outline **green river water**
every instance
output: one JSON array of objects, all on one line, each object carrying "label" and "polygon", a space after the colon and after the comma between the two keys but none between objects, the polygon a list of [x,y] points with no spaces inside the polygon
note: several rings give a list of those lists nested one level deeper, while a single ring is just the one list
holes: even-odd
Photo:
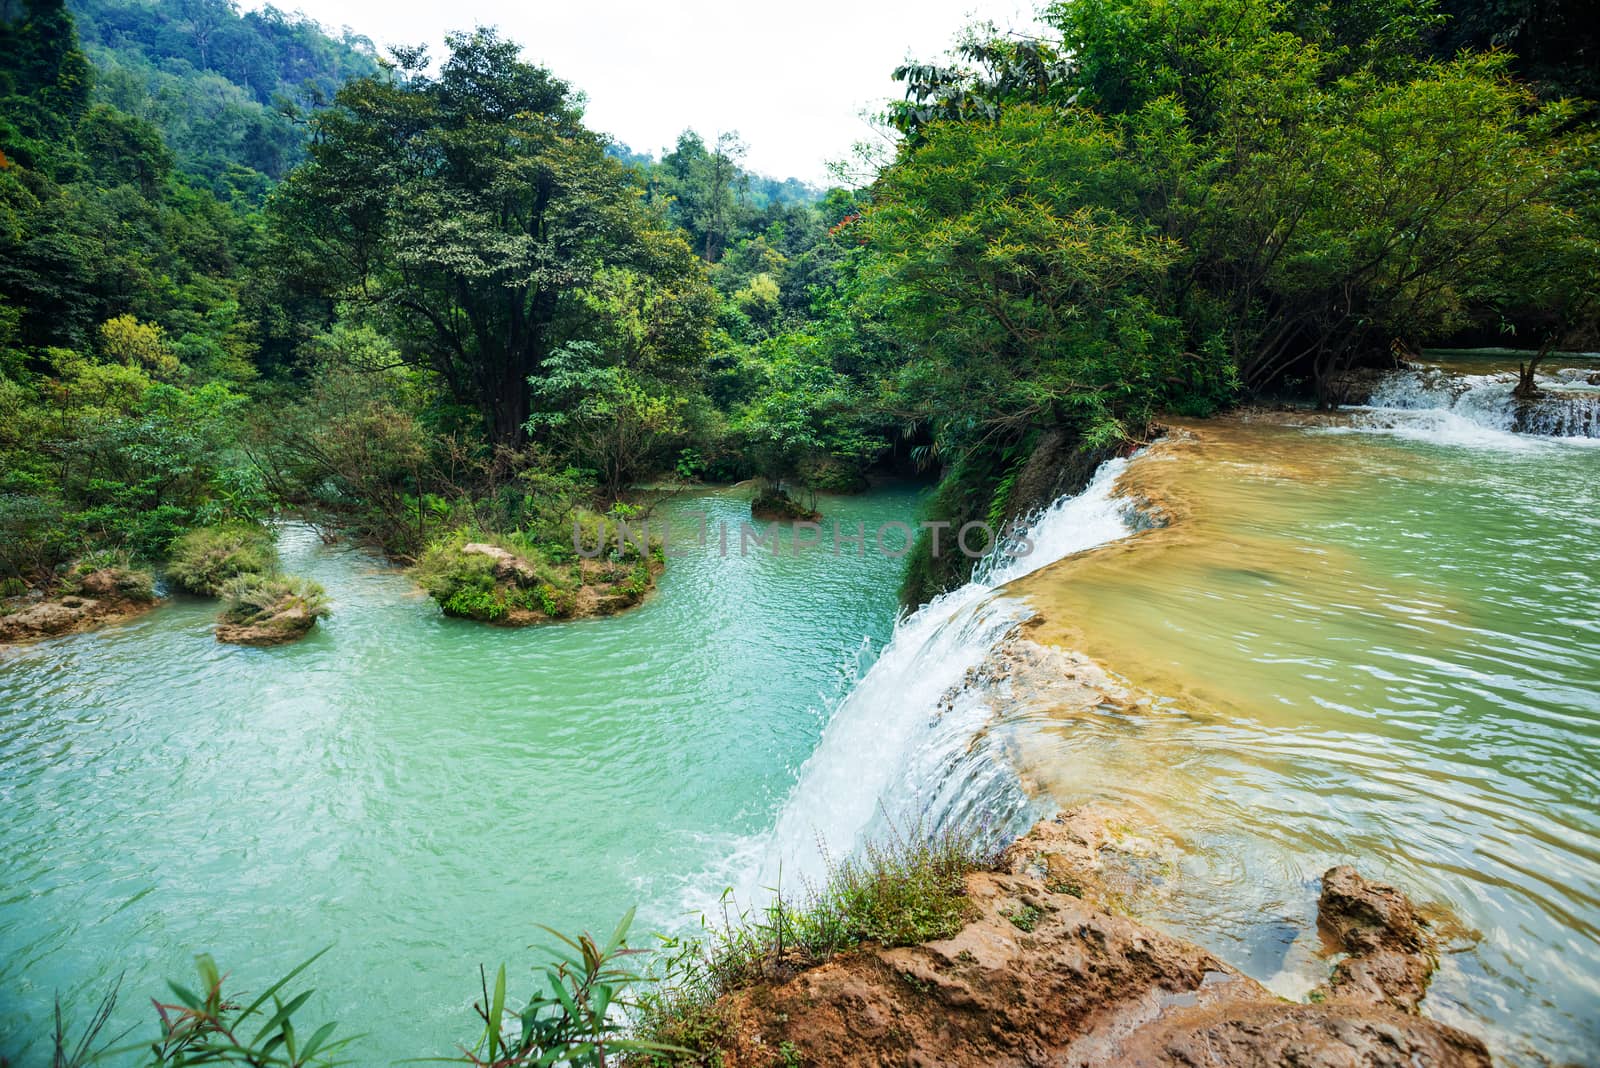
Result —
[{"label": "green river water", "polygon": [[[286,566],[328,586],[336,615],[302,644],[270,651],[220,647],[208,632],[214,605],[180,601],[122,627],[0,653],[0,1053],[37,1064],[55,990],[83,1012],[120,971],[131,1010],[204,949],[253,989],[326,944],[311,1014],[366,1032],[360,1063],[438,1054],[471,1035],[478,962],[532,963],[536,926],[606,928],[634,902],[647,929],[683,925],[726,884],[751,888],[825,839],[843,849],[886,809],[948,819],[979,812],[1014,828],[1057,805],[1106,799],[1148,819],[1177,857],[1156,867],[1146,915],[1202,942],[1291,998],[1304,995],[1327,966],[1314,955],[1316,879],[1327,865],[1348,860],[1444,909],[1448,951],[1426,1011],[1484,1034],[1503,1062],[1528,1065],[1600,1063],[1600,441],[1528,439],[1432,410],[1356,430],[1249,431],[1165,468],[1116,461],[1127,493],[1182,488],[1195,512],[1164,541],[1124,536],[1126,507],[1109,476],[1038,522],[1037,541],[1068,560],[991,592],[967,586],[894,628],[897,558],[692,552],[674,561],[646,606],[621,617],[508,632],[445,619],[398,574],[293,527],[284,536]],[[1046,620],[1036,635],[1092,654],[1154,703],[1064,716],[1045,679],[976,688],[968,682],[1030,610]],[[847,525],[914,519],[920,498],[908,487],[826,504]],[[746,500],[719,492],[666,506],[738,523]]]},{"label": "green river water", "polygon": [[1044,621],[1035,635],[1087,653],[1151,697],[1147,706],[1061,715],[1046,683],[1035,697],[1007,702],[1001,723],[1027,779],[1056,806],[1099,800],[1142,815],[1171,838],[1150,896],[1137,910],[1200,942],[1289,998],[1302,999],[1327,973],[1314,920],[1320,876],[1342,862],[1402,887],[1432,912],[1445,947],[1425,1011],[1484,1036],[1501,1060],[1525,1065],[1600,1062],[1600,440],[1522,437],[1430,415],[1416,423],[1371,430],[1198,425],[1200,443],[1134,461],[1125,491],[1179,504],[1174,525],[1070,560],[1022,581]]},{"label": "green river water", "polygon": [[[260,987],[326,944],[335,948],[315,966],[311,1015],[369,1034],[358,1050],[362,1063],[448,1053],[456,1040],[471,1040],[478,962],[533,962],[528,944],[549,940],[535,925],[608,931],[630,905],[641,904],[641,926],[679,922],[686,879],[725,858],[733,842],[767,827],[869,640],[882,641],[893,627],[901,561],[876,554],[739,555],[737,524],[748,516],[748,497],[728,492],[668,503],[665,512],[703,512],[734,530],[727,558],[713,547],[675,559],[645,606],[618,617],[511,631],[447,619],[401,575],[354,549],[326,548],[304,527],[282,537],[284,567],[327,586],[335,614],[300,644],[270,650],[222,646],[210,635],[215,603],[182,599],[121,627],[0,652],[0,1053],[31,1065],[44,1056],[50,1000],[57,989],[83,1014],[122,971],[124,1019],[143,1021],[167,977],[190,981],[193,952],[210,951],[246,990]],[[894,489],[826,502],[831,514],[847,524],[916,520],[917,491]]]}]

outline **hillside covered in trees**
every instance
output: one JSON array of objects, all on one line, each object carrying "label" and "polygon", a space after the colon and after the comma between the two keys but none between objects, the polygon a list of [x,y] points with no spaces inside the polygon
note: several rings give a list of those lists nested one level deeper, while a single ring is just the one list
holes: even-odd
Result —
[{"label": "hillside covered in trees", "polygon": [[[1039,502],[1021,467],[1043,447],[1068,471],[1140,437],[1159,413],[1203,414],[1264,394],[1326,400],[1328,383],[1348,367],[1476,329],[1538,350],[1591,337],[1600,282],[1594,116],[1571,34],[1508,9],[1503,32],[1415,0],[1332,7],[1260,0],[1080,0],[1047,8],[1043,38],[972,30],[950,62],[904,66],[905,97],[883,117],[899,146],[870,185],[824,192],[747,173],[737,134],[708,141],[690,130],[656,160],[587,127],[576,90],[491,28],[454,34],[443,57],[400,48],[390,56],[272,8],[245,13],[222,1],[12,0],[0,32],[0,569],[15,584],[44,583],[65,562],[95,551],[159,562],[186,529],[294,512],[410,559],[464,531],[522,538],[529,553],[562,563],[573,514],[626,513],[629,487],[654,478],[763,481],[770,501],[853,487],[886,462],[940,477],[935,519],[1000,521]],[[907,596],[918,601],[965,575],[961,558],[935,559],[925,544],[912,563]],[[1526,79],[1507,41],[1540,51]]]},{"label": "hillside covered in trees", "polygon": [[270,185],[303,159],[310,115],[328,104],[345,81],[377,72],[377,52],[369,39],[348,34],[336,40],[304,16],[288,14],[270,5],[255,11],[241,11],[226,0],[184,0],[180,3],[85,0],[70,5],[83,51],[95,70],[92,98],[155,126],[181,170],[204,182],[223,199],[243,195],[258,203]]}]

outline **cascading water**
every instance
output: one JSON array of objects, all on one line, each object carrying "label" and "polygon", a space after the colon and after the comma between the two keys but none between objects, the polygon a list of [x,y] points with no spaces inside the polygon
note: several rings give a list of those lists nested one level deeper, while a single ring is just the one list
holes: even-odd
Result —
[{"label": "cascading water", "polygon": [[1129,502],[1115,497],[1115,484],[1128,461],[1117,459],[1103,463],[1082,493],[1061,498],[1031,519],[1025,533],[1032,550],[1015,556],[996,551],[978,569],[973,581],[936,599],[900,621],[879,658],[840,703],[781,810],[770,834],[741,850],[738,896],[743,901],[759,900],[781,881],[791,886],[824,874],[819,844],[835,855],[846,855],[880,832],[917,824],[928,829],[979,817],[997,825],[1015,821],[1026,803],[1012,769],[995,755],[974,744],[992,713],[981,688],[963,685],[1031,612],[1026,605],[997,591],[1000,586],[1064,557],[1122,537],[1133,531],[1134,518]]},{"label": "cascading water", "polygon": [[1362,412],[1362,422],[1374,429],[1415,430],[1448,437],[1470,437],[1476,427],[1502,434],[1516,433],[1559,437],[1600,438],[1600,384],[1594,371],[1582,368],[1566,368],[1537,376],[1540,395],[1521,401],[1512,394],[1519,378],[1515,372],[1501,371],[1479,374],[1459,374],[1436,366],[1399,370],[1385,377],[1375,388]]}]

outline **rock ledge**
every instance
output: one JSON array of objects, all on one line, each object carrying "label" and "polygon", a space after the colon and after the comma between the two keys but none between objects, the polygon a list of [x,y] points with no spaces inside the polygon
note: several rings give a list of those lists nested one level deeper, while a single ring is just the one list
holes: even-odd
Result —
[{"label": "rock ledge", "polygon": [[147,573],[109,566],[76,577],[73,589],[47,597],[38,594],[8,599],[0,616],[0,643],[23,642],[80,632],[142,614],[160,602],[154,595],[151,577]]},{"label": "rock ledge", "polygon": [[1332,868],[1324,878],[1321,927],[1334,947],[1350,954],[1308,1005],[1285,1002],[1203,949],[1111,911],[1101,858],[1108,841],[1104,814],[1087,808],[1043,822],[1006,851],[999,870],[967,876],[973,919],[949,940],[893,949],[865,947],[794,976],[726,995],[721,1006],[728,1025],[721,1051],[726,1068],[767,1068],[793,1052],[802,1064],[953,1066],[1107,1066],[1299,1065],[1332,1068],[1488,1068],[1491,1060],[1482,1042],[1465,1032],[1413,1014],[1433,962],[1411,904],[1394,888],[1367,882],[1350,868]]}]

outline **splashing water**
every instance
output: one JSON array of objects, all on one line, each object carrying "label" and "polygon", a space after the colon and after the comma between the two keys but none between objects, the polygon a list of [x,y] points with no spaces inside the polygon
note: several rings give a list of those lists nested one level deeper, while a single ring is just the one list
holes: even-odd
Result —
[{"label": "splashing water", "polygon": [[1591,383],[1596,373],[1583,368],[1565,368],[1536,376],[1541,395],[1521,402],[1512,394],[1519,376],[1506,370],[1464,375],[1438,366],[1395,371],[1380,382],[1366,405],[1358,407],[1358,425],[1364,429],[1388,430],[1400,436],[1471,446],[1515,447],[1514,434],[1600,440],[1600,387]]},{"label": "splashing water", "polygon": [[1026,801],[1012,771],[991,754],[972,752],[971,744],[992,711],[961,686],[1030,613],[1026,605],[997,591],[999,587],[1065,557],[1128,535],[1134,527],[1129,502],[1114,497],[1115,485],[1128,460],[1105,461],[1080,495],[1063,497],[1025,521],[1030,551],[1020,555],[994,554],[980,565],[972,582],[940,596],[900,621],[878,660],[839,704],[767,835],[744,842],[733,860],[739,900],[759,901],[782,881],[789,885],[822,877],[825,863],[819,843],[834,855],[846,855],[876,833],[917,823],[927,830],[976,818],[1002,824],[1015,817]]}]

